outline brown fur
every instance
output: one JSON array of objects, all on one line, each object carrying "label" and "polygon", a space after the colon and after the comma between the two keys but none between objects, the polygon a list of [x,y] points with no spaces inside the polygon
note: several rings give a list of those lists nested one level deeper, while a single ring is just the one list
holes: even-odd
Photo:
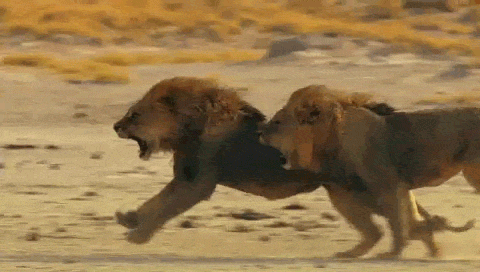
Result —
[{"label": "brown fur", "polygon": [[[474,124],[471,128],[457,131],[458,127],[452,125],[456,115],[451,113],[445,122],[445,114],[425,114],[425,117],[412,118],[415,114],[396,113],[384,104],[371,103],[361,96],[350,96],[330,90],[323,86],[312,85],[294,92],[287,103],[264,128],[262,139],[282,152],[290,166],[296,169],[307,169],[317,173],[329,173],[332,181],[338,182],[339,186],[350,186],[353,177],[357,176],[365,182],[373,202],[377,203],[376,210],[370,211],[363,208],[364,215],[359,217],[351,213],[361,214],[350,208],[351,203],[345,195],[337,201],[338,190],[332,185],[326,185],[335,207],[362,233],[363,239],[359,245],[341,255],[358,256],[365,254],[380,238],[379,230],[373,223],[370,217],[373,212],[383,215],[388,219],[394,233],[394,247],[390,253],[381,255],[385,257],[398,256],[404,248],[407,239],[422,239],[434,257],[439,251],[433,240],[432,233],[424,230],[441,230],[436,227],[423,227],[417,219],[416,210],[417,206],[409,190],[432,184],[432,179],[448,178],[462,169],[466,169],[464,164],[460,165],[461,161],[476,159],[476,147],[471,147],[478,144],[475,134],[479,127],[472,111],[465,110],[456,112],[469,120],[461,122],[463,127]],[[438,126],[443,123],[442,130],[424,129],[426,124]],[[441,135],[444,142],[434,142],[435,135]],[[440,146],[446,143],[451,146],[447,151]],[[384,117],[372,113],[375,109],[380,111]],[[447,131],[448,138],[442,135]],[[435,219],[424,215],[428,219]]]},{"label": "brown fur", "polygon": [[135,140],[139,143],[141,159],[148,159],[152,153],[159,151],[172,151],[174,156],[174,178],[160,193],[147,201],[136,210],[125,214],[117,212],[118,223],[130,229],[127,235],[127,240],[134,243],[145,243],[152,237],[155,231],[161,228],[164,223],[194,206],[198,202],[209,198],[218,183],[219,184],[271,199],[285,198],[299,193],[310,192],[321,186],[325,179],[307,171],[288,171],[283,168],[281,162],[281,154],[278,150],[261,144],[258,140],[258,126],[264,119],[264,115],[259,111],[241,99],[233,92],[219,87],[208,81],[194,78],[180,77],[164,80],[152,87],[142,99],[130,108],[126,115],[113,126],[120,137]]}]

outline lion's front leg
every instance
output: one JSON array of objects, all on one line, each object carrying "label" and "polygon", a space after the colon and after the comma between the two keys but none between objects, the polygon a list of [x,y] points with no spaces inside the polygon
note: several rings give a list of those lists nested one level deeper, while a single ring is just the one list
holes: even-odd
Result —
[{"label": "lion's front leg", "polygon": [[361,234],[361,241],[351,249],[343,252],[339,252],[335,254],[335,257],[342,258],[354,258],[362,256],[368,252],[379,241],[382,236],[382,233],[378,226],[372,221],[373,210],[362,202],[362,193],[357,193],[353,191],[349,191],[337,185],[329,185],[324,187],[326,188],[333,205],[346,219]]},{"label": "lion's front leg", "polygon": [[[129,230],[127,234],[127,240],[132,243],[141,244],[149,241],[157,229],[161,228],[167,221],[186,211],[199,202],[208,198],[214,191],[216,184],[216,180],[213,174],[206,175],[193,181],[189,181],[174,179],[158,194],[140,206],[136,212],[130,212],[126,214],[117,213],[117,219],[121,225],[134,227]],[[130,219],[126,222],[134,221],[134,224],[123,224],[126,219]]]},{"label": "lion's front leg", "polygon": [[400,257],[405,247],[406,247],[410,231],[410,220],[409,216],[410,206],[410,200],[409,191],[406,184],[398,183],[394,191],[383,195],[381,198],[384,213],[392,230],[393,240],[393,244],[392,249],[388,252],[382,253],[377,256],[380,258],[396,258]]}]

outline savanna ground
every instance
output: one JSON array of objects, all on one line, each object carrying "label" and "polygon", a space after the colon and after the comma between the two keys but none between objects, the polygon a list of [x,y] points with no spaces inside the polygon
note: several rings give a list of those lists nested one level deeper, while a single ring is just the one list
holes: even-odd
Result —
[{"label": "savanna ground", "polygon": [[[114,211],[133,209],[160,190],[172,177],[171,154],[158,154],[147,162],[139,160],[137,143],[118,138],[111,127],[125,112],[129,106],[159,80],[176,76],[208,77],[237,89],[242,96],[269,116],[282,106],[292,91],[310,84],[322,84],[349,92],[364,91],[403,110],[451,106],[478,105],[480,98],[480,72],[477,68],[475,31],[476,23],[457,23],[461,13],[408,16],[401,10],[388,20],[365,22],[356,17],[343,25],[333,11],[329,16],[306,15],[292,8],[284,9],[273,1],[262,2],[262,9],[247,1],[233,1],[242,7],[230,9],[235,15],[227,16],[222,6],[209,6],[209,16],[174,17],[184,7],[167,6],[169,17],[151,6],[155,1],[137,1],[145,5],[127,9],[112,9],[109,1],[72,1],[71,6],[49,4],[38,9],[37,1],[20,8],[16,2],[0,1],[5,8],[2,26],[5,32],[0,50],[4,65],[0,67],[0,271],[241,271],[480,271],[480,227],[461,234],[444,233],[436,236],[443,249],[444,257],[437,261],[425,257],[426,250],[420,242],[410,242],[402,261],[381,261],[368,258],[389,248],[391,240],[389,231],[366,258],[350,261],[330,259],[334,252],[346,250],[358,242],[359,236],[333,209],[324,190],[277,201],[271,201],[219,186],[212,198],[170,222],[147,245],[129,245],[123,238],[124,229],[114,222]],[[415,190],[419,200],[430,212],[447,216],[455,225],[480,216],[480,198],[460,175],[438,187]],[[265,53],[265,42],[280,36],[302,34],[309,43],[309,50],[284,57],[255,61]],[[176,32],[152,39],[148,27],[120,20],[146,14],[145,10],[150,10],[149,16],[171,20],[166,30]],[[210,26],[224,41],[213,41],[200,33],[190,35],[202,18],[210,18]],[[113,18],[107,26],[95,24],[107,15]],[[336,37],[317,35],[325,31],[347,34]],[[99,39],[77,44],[79,36]],[[124,36],[126,43],[115,42],[116,35]],[[241,33],[224,31],[222,27],[230,26]],[[281,33],[267,26],[292,25],[278,29]],[[244,27],[241,22],[253,22],[253,27]],[[386,31],[385,26],[400,26]],[[385,227],[384,219],[377,220]]]}]

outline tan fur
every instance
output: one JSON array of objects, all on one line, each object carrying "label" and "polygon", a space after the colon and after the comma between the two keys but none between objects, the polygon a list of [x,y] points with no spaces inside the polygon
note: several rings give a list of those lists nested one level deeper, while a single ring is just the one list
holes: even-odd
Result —
[{"label": "tan fur", "polygon": [[119,137],[136,140],[139,144],[141,159],[148,159],[152,153],[159,151],[169,151],[173,153],[174,161],[174,179],[156,195],[144,203],[135,211],[116,214],[118,223],[128,228],[127,241],[138,244],[147,242],[167,221],[189,209],[199,202],[209,198],[218,184],[271,199],[285,198],[300,193],[312,192],[323,184],[323,179],[307,171],[288,171],[282,168],[280,151],[263,145],[258,140],[258,126],[264,119],[264,115],[256,109],[241,99],[233,92],[205,80],[194,78],[178,77],[161,81],[150,89],[141,100],[131,107],[125,116],[113,126]]},{"label": "tan fur", "polygon": [[[431,185],[434,185],[434,180],[444,181],[462,169],[471,171],[479,152],[470,149],[480,145],[480,139],[473,135],[480,131],[480,124],[473,122],[473,126],[461,131],[463,138],[455,143],[459,136],[458,127],[454,127],[454,118],[459,118],[457,114],[447,115],[437,114],[434,118],[441,119],[441,129],[435,131],[443,142],[434,143],[435,136],[416,131],[411,138],[409,128],[421,130],[428,120],[424,121],[415,119],[413,125],[408,121],[409,117],[395,113],[385,116],[380,116],[367,109],[372,106],[366,96],[351,96],[330,90],[323,86],[312,85],[294,92],[287,103],[272,119],[264,129],[262,138],[266,143],[280,149],[292,167],[310,170],[317,173],[328,172],[341,184],[341,179],[354,174],[362,178],[379,207],[379,213],[387,218],[392,228],[394,239],[393,249],[381,257],[397,257],[402,251],[408,238],[424,240],[432,256],[438,255],[438,249],[433,241],[432,232],[422,231],[429,228],[420,227],[425,224],[418,220],[419,216],[416,203],[410,189]],[[366,215],[361,217],[353,216],[352,201],[342,201],[349,199],[344,195],[337,201],[338,190],[332,186],[326,187],[336,208],[363,234],[362,242],[356,247],[339,256],[360,256],[367,252],[379,239],[378,231],[369,218],[372,212],[360,207]],[[430,172],[416,173],[403,173],[402,177],[397,173],[403,164],[408,162],[408,158],[401,154],[395,157],[398,164],[392,163],[391,155],[400,152],[414,144],[417,150],[426,145],[423,156],[414,156],[415,160],[424,160],[423,165]],[[470,161],[466,164],[455,162],[455,153]],[[394,139],[390,139],[401,126],[406,126],[408,131],[403,131]],[[459,111],[460,114],[468,115],[470,119],[476,120],[471,111]],[[440,149],[443,144],[449,146],[449,150]],[[471,146],[465,142],[474,139]],[[409,168],[419,172],[414,165]],[[368,230],[376,230],[372,236]],[[480,178],[473,183],[480,184]],[[407,182],[404,177],[412,177]],[[395,147],[391,143],[399,142]],[[307,145],[311,150],[306,150]]]}]

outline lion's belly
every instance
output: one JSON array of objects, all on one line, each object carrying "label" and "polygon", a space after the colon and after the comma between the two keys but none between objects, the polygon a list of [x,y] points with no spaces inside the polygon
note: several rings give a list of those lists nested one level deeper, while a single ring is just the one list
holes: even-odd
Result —
[{"label": "lion's belly", "polygon": [[462,168],[461,166],[449,166],[445,164],[438,167],[429,170],[414,178],[412,186],[413,188],[430,187],[438,186],[444,183],[451,178],[460,172]]}]

